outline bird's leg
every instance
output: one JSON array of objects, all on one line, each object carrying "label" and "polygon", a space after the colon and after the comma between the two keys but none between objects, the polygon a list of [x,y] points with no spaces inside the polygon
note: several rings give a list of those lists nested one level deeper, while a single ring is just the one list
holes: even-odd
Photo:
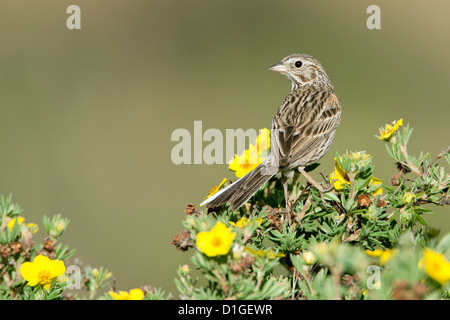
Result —
[{"label": "bird's leg", "polygon": [[[328,181],[328,185],[325,187],[323,187],[324,192],[328,192],[332,190],[333,186],[333,183],[329,183]],[[322,177],[325,183],[326,181],[327,183],[327,180],[323,174],[321,172],[320,174]]]},{"label": "bird's leg", "polygon": [[331,186],[325,189],[321,186],[305,171],[303,167],[299,167],[298,169],[301,174],[313,185],[318,189],[323,203],[325,204],[325,201],[323,193],[327,192],[331,190]]},{"label": "bird's leg", "polygon": [[290,203],[289,200],[288,183],[288,177],[287,177],[283,175],[282,178],[283,190],[284,188],[285,202],[286,208],[288,207]]},{"label": "bird's leg", "polygon": [[304,169],[303,167],[299,167],[298,169],[301,174],[313,185],[319,190],[319,191],[324,192],[323,187],[318,184]]},{"label": "bird's leg", "polygon": [[292,211],[290,200],[290,195],[288,189],[288,177],[284,175],[282,175],[282,182],[284,191],[285,199],[286,212],[288,216],[289,222],[290,220],[290,219]]}]

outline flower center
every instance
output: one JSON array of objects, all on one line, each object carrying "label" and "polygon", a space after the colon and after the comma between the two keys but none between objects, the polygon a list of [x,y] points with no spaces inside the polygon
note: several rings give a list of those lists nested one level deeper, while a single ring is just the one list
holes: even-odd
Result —
[{"label": "flower center", "polygon": [[40,271],[38,276],[39,278],[40,283],[45,283],[49,281],[51,276],[50,275],[50,271],[46,270],[41,270],[43,271]]},{"label": "flower center", "polygon": [[243,169],[247,169],[251,167],[249,166],[251,166],[249,162],[244,162],[246,163],[241,164],[241,168]]},{"label": "flower center", "polygon": [[244,162],[240,164],[240,167],[245,170],[252,168],[257,164],[257,162],[255,158],[245,157]]},{"label": "flower center", "polygon": [[221,242],[221,238],[216,236],[216,238],[215,236],[212,240],[212,245],[215,246],[220,246],[222,241]]},{"label": "flower center", "polygon": [[432,261],[432,263],[430,263],[430,269],[431,269],[435,272],[440,272],[442,268],[441,267],[441,263],[440,263],[437,261]]}]

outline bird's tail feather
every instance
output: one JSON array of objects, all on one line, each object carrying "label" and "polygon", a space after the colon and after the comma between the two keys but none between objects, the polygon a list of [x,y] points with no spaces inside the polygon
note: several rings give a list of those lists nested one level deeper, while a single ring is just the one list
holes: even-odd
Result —
[{"label": "bird's tail feather", "polygon": [[276,174],[277,170],[268,170],[267,161],[264,162],[247,174],[227,187],[221,190],[201,203],[201,205],[206,205],[208,207],[216,207],[229,201],[231,210],[235,210],[242,206],[259,188],[273,176]]}]

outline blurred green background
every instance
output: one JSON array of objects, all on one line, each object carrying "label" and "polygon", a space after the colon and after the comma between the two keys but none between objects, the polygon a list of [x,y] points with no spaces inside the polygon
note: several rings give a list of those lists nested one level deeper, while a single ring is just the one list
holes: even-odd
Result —
[{"label": "blurred green background", "polygon": [[[415,129],[408,151],[416,155],[422,150],[435,156],[449,145],[449,117],[450,43],[448,39],[450,2],[446,0],[420,1],[403,0],[387,1],[324,0],[320,1],[266,1],[98,0],[94,1],[2,0],[0,7],[0,194],[13,193],[13,199],[22,206],[27,221],[41,224],[42,215],[62,214],[72,221],[61,241],[77,249],[76,256],[87,265],[107,267],[116,277],[117,289],[128,290],[146,283],[177,295],[173,280],[179,265],[189,263],[191,253],[181,253],[169,242],[182,228],[185,204],[191,202],[198,205],[214,184],[218,184],[224,176],[233,178],[226,165],[174,165],[171,161],[171,132],[179,127],[193,131],[193,120],[203,120],[203,129],[252,128],[270,127],[273,115],[291,87],[287,79],[266,69],[290,53],[309,53],[321,61],[332,81],[343,106],[342,120],[332,147],[312,176],[319,179],[319,171],[328,174],[332,171],[334,152],[365,150],[374,156],[375,175],[387,183],[396,168],[385,152],[383,143],[373,137],[381,126],[401,117]],[[68,30],[66,8],[72,4],[79,5],[82,13],[81,30]],[[381,30],[368,30],[366,7],[375,3],[381,7]],[[428,221],[446,231],[450,230],[449,208],[441,207]]]}]

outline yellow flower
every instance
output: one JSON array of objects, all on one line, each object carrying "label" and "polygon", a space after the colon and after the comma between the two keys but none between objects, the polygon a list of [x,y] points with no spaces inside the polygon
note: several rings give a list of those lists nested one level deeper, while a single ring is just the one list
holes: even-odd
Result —
[{"label": "yellow flower", "polygon": [[28,223],[28,228],[33,232],[31,233],[36,233],[38,231],[39,227],[37,224],[33,223]]},{"label": "yellow flower", "polygon": [[[25,220],[25,218],[20,216],[19,217],[11,219],[7,224],[7,226],[11,232],[16,222],[20,225],[23,225],[23,223]],[[33,232],[31,233],[35,233],[38,231],[39,227],[37,224],[33,223],[29,223],[27,224],[28,228]]]},{"label": "yellow flower", "polygon": [[65,223],[62,221],[58,221],[54,223],[54,227],[55,227],[57,232],[58,232],[62,231],[65,227]]},{"label": "yellow flower", "polygon": [[443,255],[436,252],[430,249],[426,248],[424,251],[424,256],[419,262],[419,267],[425,270],[426,273],[432,278],[437,281],[442,285],[446,284],[450,279],[450,264]]},{"label": "yellow flower", "polygon": [[141,300],[144,298],[144,294],[142,290],[138,289],[131,289],[129,292],[125,291],[119,291],[119,293],[116,293],[112,291],[109,291],[109,295],[115,300]]},{"label": "yellow flower", "polygon": [[229,162],[229,169],[236,172],[235,173],[239,179],[257,167],[266,158],[263,156],[261,156],[264,152],[270,149],[270,131],[265,127],[257,137],[255,145],[250,145],[249,149],[245,150],[240,156],[235,155],[234,159]]},{"label": "yellow flower", "polygon": [[389,141],[394,133],[398,130],[399,127],[403,125],[403,120],[402,118],[397,121],[393,121],[392,125],[385,125],[385,126],[384,130],[382,127],[380,130],[380,135],[379,140],[382,140]]},{"label": "yellow flower", "polygon": [[[350,184],[350,180],[348,174],[344,170],[339,164],[335,157],[335,167],[334,172],[330,174],[329,179],[335,190],[339,190],[343,189],[344,185]],[[359,152],[347,152],[346,155],[349,159],[351,159],[360,163],[369,159],[371,156],[363,151]],[[372,196],[384,193],[381,186],[382,181],[378,178],[372,177],[370,181],[374,186],[380,185],[380,187],[375,190]],[[341,162],[343,157],[340,157]]]},{"label": "yellow flower", "polygon": [[364,151],[359,151],[361,152],[353,152],[350,154],[346,153],[350,156],[348,157],[351,158],[355,160],[356,161],[362,161],[366,160],[370,158],[370,155],[365,153]]},{"label": "yellow flower", "polygon": [[381,186],[382,182],[383,181],[377,178],[373,177],[372,177],[370,181],[374,186],[376,186],[380,185],[380,187],[375,190],[372,195],[372,196],[376,196],[376,195],[384,193],[383,192],[383,190]]},{"label": "yellow flower", "polygon": [[20,216],[19,217],[11,219],[7,224],[8,227],[11,232],[13,228],[16,222],[16,220],[19,225],[20,225],[24,222],[25,218]]},{"label": "yellow flower", "polygon": [[21,265],[20,269],[20,273],[24,279],[28,281],[28,286],[34,286],[39,284],[43,285],[46,290],[49,290],[51,284],[55,279],[59,277],[65,273],[65,269],[64,262],[60,260],[52,260],[47,257],[42,255],[38,255],[32,262],[25,262]]},{"label": "yellow flower", "polygon": [[381,264],[385,264],[388,260],[396,254],[396,250],[394,249],[385,249],[381,255],[380,258],[380,262]]},{"label": "yellow flower", "polygon": [[236,175],[239,179],[254,169],[265,159],[260,157],[256,152],[252,152],[256,148],[252,145],[251,148],[247,150],[246,149],[240,157],[236,155],[234,159],[229,163],[229,169],[235,172]]},{"label": "yellow flower", "polygon": [[413,201],[414,197],[414,194],[410,193],[412,192],[408,192],[406,193],[402,196],[402,200],[404,204],[409,204]]},{"label": "yellow flower", "polygon": [[[230,224],[234,226],[236,226],[242,228],[246,227],[249,223],[251,225],[253,221],[249,219],[242,217],[244,218],[239,219],[236,223],[230,221]],[[259,218],[255,220],[258,224],[257,228],[258,227],[260,226],[262,222],[262,218]]]},{"label": "yellow flower", "polygon": [[210,257],[227,254],[229,251],[235,236],[225,224],[219,221],[210,231],[204,231],[197,234],[196,240],[196,244],[200,251]]},{"label": "yellow flower", "polygon": [[379,257],[380,262],[381,264],[385,264],[392,256],[396,254],[396,250],[394,249],[383,249],[385,250],[379,249],[377,249],[372,251],[368,250],[365,250],[366,254],[367,254],[372,257]]},{"label": "yellow flower", "polygon": [[260,134],[257,136],[256,143],[256,151],[258,155],[261,155],[261,153],[269,149],[270,149],[270,130],[267,129],[267,128],[263,128],[265,129],[262,129]]},{"label": "yellow flower", "polygon": [[[348,175],[339,164],[335,157],[335,169],[333,173],[331,173],[329,178],[330,180],[330,184],[332,184],[335,189],[338,190],[342,189],[345,184],[350,184],[350,180],[348,176]],[[362,151],[360,152],[353,152],[351,153],[347,152],[346,155],[348,158],[353,159],[356,161],[362,161],[370,158],[370,155],[366,154]],[[340,157],[341,162],[342,161],[342,157]]]},{"label": "yellow flower", "polygon": [[228,178],[224,178],[221,183],[217,186],[213,186],[210,190],[208,196],[207,196],[203,199],[205,200],[213,195],[219,191],[223,186],[226,183],[227,179]]},{"label": "yellow flower", "polygon": [[334,172],[329,175],[330,182],[336,190],[341,190],[345,184],[350,184],[350,182],[349,178],[347,174],[340,166],[336,161]]},{"label": "yellow flower", "polygon": [[382,252],[384,251],[380,249],[377,249],[372,251],[370,250],[365,250],[366,254],[372,257],[377,257],[381,256]]}]

